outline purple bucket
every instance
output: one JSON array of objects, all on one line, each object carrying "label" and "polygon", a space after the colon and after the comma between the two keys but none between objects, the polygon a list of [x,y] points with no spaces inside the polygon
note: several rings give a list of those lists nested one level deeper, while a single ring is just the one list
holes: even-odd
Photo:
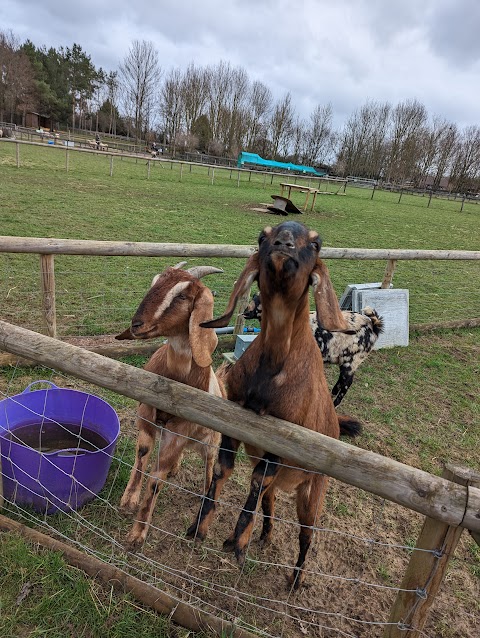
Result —
[{"label": "purple bucket", "polygon": [[[120,431],[119,419],[114,409],[105,401],[94,395],[70,389],[59,388],[49,381],[38,381],[29,385],[22,393],[0,401],[0,450],[2,463],[3,485],[5,499],[20,505],[33,507],[37,511],[50,514],[60,511],[74,511],[94,498],[104,486]],[[48,384],[50,388],[30,391],[31,387],[38,383]]]}]

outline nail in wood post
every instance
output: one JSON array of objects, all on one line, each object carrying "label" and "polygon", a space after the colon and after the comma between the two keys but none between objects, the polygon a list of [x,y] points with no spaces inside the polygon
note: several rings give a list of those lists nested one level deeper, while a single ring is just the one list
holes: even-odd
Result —
[{"label": "nail in wood post", "polygon": [[[417,541],[416,548],[431,551],[414,551],[409,563],[400,588],[414,591],[399,591],[391,611],[389,623],[396,623],[389,625],[385,631],[384,638],[418,638],[426,622],[427,615],[444,578],[449,560],[453,557],[454,552],[464,528],[452,526],[434,519],[427,517]],[[441,477],[461,485],[480,486],[480,474],[470,469],[446,465]]]},{"label": "nail in wood post", "polygon": [[48,336],[56,338],[57,334],[56,327],[56,315],[55,292],[54,259],[54,255],[50,254],[43,255],[40,255],[41,273],[42,297],[43,312]]},{"label": "nail in wood post", "polygon": [[381,287],[383,289],[388,289],[393,279],[393,275],[397,264],[397,260],[391,259],[387,261],[387,263],[382,282]]}]

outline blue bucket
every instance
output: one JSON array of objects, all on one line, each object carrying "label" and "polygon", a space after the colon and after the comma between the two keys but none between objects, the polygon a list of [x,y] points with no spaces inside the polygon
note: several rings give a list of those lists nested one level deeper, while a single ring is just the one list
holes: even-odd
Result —
[{"label": "blue bucket", "polygon": [[[76,390],[60,388],[48,381],[36,381],[28,386],[22,393],[0,401],[0,448],[5,499],[20,505],[33,507],[36,511],[49,514],[59,511],[74,511],[96,497],[105,484],[120,430],[119,418],[114,409],[104,400],[94,395]],[[48,384],[48,389],[30,390],[37,383]]]}]

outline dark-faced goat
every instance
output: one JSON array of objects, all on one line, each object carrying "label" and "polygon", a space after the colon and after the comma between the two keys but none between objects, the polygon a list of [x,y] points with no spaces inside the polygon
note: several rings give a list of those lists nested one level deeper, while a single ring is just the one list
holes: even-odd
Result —
[{"label": "dark-faced goat", "polygon": [[[367,307],[360,313],[349,311],[342,311],[343,316],[352,329],[354,333],[331,332],[319,324],[316,312],[310,312],[310,325],[316,341],[321,351],[324,363],[335,364],[339,366],[340,372],[338,379],[332,390],[335,408],[339,405],[346,394],[353,381],[354,375],[361,363],[366,359],[384,328],[383,320],[374,309]],[[256,319],[261,321],[262,311],[261,295],[256,293],[243,313],[244,319]]]},{"label": "dark-faced goat", "polygon": [[[149,371],[206,391],[217,396],[225,396],[222,382],[217,379],[211,366],[213,353],[218,341],[214,329],[200,329],[199,324],[213,317],[213,294],[200,280],[201,276],[224,271],[208,266],[194,267],[187,270],[180,269],[183,263],[167,270],[154,278],[150,289],[133,317],[130,328],[115,338],[120,339],[147,339],[164,335],[169,340],[157,350],[143,368]],[[153,513],[161,482],[178,470],[184,449],[195,449],[205,460],[205,489],[210,485],[220,437],[219,433],[189,421],[161,411],[140,402],[137,411],[136,426],[138,431],[135,460],[128,483],[120,503],[121,508],[130,511],[138,510],[135,522],[126,541],[134,549],[144,542]],[[155,444],[155,436],[160,427],[160,448],[154,469],[147,482],[144,498],[140,504],[142,480]]]},{"label": "dark-faced goat", "polygon": [[[352,331],[340,310],[325,264],[319,259],[320,239],[317,233],[296,222],[288,221],[278,226],[265,228],[259,238],[259,250],[250,257],[233,290],[224,317],[204,323],[205,328],[227,326],[239,299],[256,280],[262,295],[263,312],[261,332],[242,356],[227,372],[228,398],[261,415],[269,414],[337,439],[341,424],[348,430],[348,423],[358,430],[359,422],[336,413],[324,374],[322,356],[309,326],[309,283],[313,286],[319,322],[331,331]],[[320,517],[328,481],[326,476],[296,468],[288,460],[247,444],[246,449],[254,464],[250,493],[232,535],[226,540],[223,548],[234,551],[239,562],[243,563],[252,532],[255,512],[261,503],[264,516],[261,540],[265,542],[271,538],[276,489],[297,492],[297,512],[300,525],[299,541],[300,549],[295,568],[289,581],[296,589],[304,579],[302,570],[315,526]],[[187,536],[201,540],[206,536],[221,489],[233,471],[235,454],[240,442],[223,435],[211,485],[195,522],[187,532]]]}]

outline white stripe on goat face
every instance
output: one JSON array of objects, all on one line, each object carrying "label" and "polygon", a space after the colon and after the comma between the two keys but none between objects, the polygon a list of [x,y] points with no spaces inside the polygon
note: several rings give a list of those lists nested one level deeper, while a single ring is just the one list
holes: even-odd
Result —
[{"label": "white stripe on goat face", "polygon": [[178,283],[169,290],[164,299],[160,305],[155,312],[153,319],[156,321],[158,321],[167,308],[170,306],[175,297],[188,287],[191,283],[188,281],[184,281]]}]

